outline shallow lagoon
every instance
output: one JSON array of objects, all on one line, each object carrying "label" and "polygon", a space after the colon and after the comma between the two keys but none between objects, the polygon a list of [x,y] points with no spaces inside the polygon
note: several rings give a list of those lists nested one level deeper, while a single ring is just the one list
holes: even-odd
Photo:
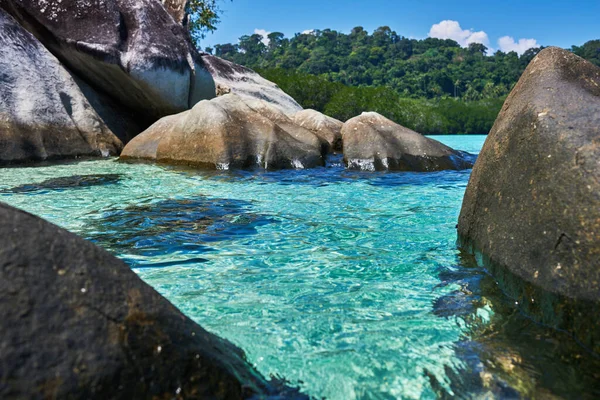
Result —
[{"label": "shallow lagoon", "polygon": [[[470,339],[493,324],[495,308],[510,314],[499,293],[495,304],[483,295],[486,275],[457,252],[455,227],[470,171],[451,171],[431,173],[366,173],[345,171],[339,159],[331,159],[327,168],[303,171],[253,172],[199,172],[185,169],[139,164],[128,164],[107,160],[2,169],[0,201],[25,209],[98,243],[129,263],[140,276],[201,325],[245,349],[249,360],[265,375],[281,376],[313,396],[342,399],[433,398],[460,394],[467,397],[488,394],[504,397],[547,392],[572,393],[573,385],[588,386],[585,376],[562,388],[539,378],[536,363],[519,353],[520,363],[514,362],[515,348],[505,343],[506,333],[491,346]],[[485,136],[437,136],[439,140],[457,149],[478,154]],[[509,364],[507,370],[524,375],[514,382],[489,366],[486,357]],[[556,344],[550,343],[538,350],[543,354]],[[464,377],[478,376],[476,384]],[[489,382],[482,384],[482,374]]]}]

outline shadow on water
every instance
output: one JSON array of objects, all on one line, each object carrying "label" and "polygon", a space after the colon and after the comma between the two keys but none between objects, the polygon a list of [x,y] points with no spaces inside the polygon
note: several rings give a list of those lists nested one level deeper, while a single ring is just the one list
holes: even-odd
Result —
[{"label": "shadow on water", "polygon": [[63,177],[49,179],[38,183],[26,184],[7,189],[1,190],[0,194],[4,195],[21,194],[42,194],[54,191],[63,191],[75,189],[80,189],[98,186],[116,184],[122,180],[122,176],[118,174],[99,174],[97,175],[78,175]]},{"label": "shadow on water", "polygon": [[457,398],[472,399],[476,398],[529,399],[600,399],[600,359],[583,348],[569,335],[537,324],[522,314],[517,307],[499,288],[495,280],[476,264],[474,257],[461,253],[459,267],[440,271],[441,285],[457,284],[461,288],[434,301],[434,313],[441,318],[453,318],[467,326],[467,335],[455,345],[455,352],[464,365],[459,369],[446,367],[446,373],[450,380],[450,392],[432,374],[425,372],[439,398]]},{"label": "shadow on water", "polygon": [[224,171],[206,170],[183,166],[163,166],[172,171],[192,178],[197,177],[204,180],[214,180],[224,182],[251,182],[255,184],[272,184],[284,186],[295,186],[299,185],[321,187],[352,182],[363,182],[369,185],[387,187],[412,186],[427,186],[434,185],[440,188],[455,188],[457,184],[465,186],[464,179],[470,175],[471,170],[465,170],[457,171],[453,170],[430,172],[382,171],[373,172],[369,171],[347,170],[344,166],[342,156],[338,155],[331,155],[328,159],[326,166],[303,170],[271,170],[253,169]]},{"label": "shadow on water", "polygon": [[[133,267],[160,267],[205,262],[199,255],[212,251],[210,244],[216,242],[236,239],[256,234],[257,228],[275,222],[272,218],[251,212],[251,203],[239,200],[223,199],[200,196],[192,199],[172,199],[152,203],[129,206],[123,209],[111,209],[102,211],[99,216],[89,220],[89,225],[86,229],[86,237],[103,247],[117,254]],[[160,259],[161,256],[169,256],[166,261],[158,261],[148,264],[139,264],[138,258],[156,257]]]}]

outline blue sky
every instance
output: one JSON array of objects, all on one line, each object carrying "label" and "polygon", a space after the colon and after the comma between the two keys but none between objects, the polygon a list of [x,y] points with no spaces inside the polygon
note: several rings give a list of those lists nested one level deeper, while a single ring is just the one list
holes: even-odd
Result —
[{"label": "blue sky", "polygon": [[[430,35],[453,38],[466,44],[471,41],[483,42],[493,49],[514,49],[520,52],[528,46],[535,45],[569,47],[574,44],[579,45],[588,40],[600,38],[600,0],[584,0],[576,2],[548,0],[520,1],[511,0],[499,1],[411,1],[373,0],[364,1],[318,0],[221,0],[221,6],[224,11],[221,22],[216,33],[208,35],[202,43],[203,47],[221,43],[236,43],[240,36],[259,30],[268,32],[279,31],[290,37],[295,33],[309,30],[330,28],[348,33],[353,26],[362,26],[370,32],[380,26],[386,25],[405,37],[424,38]],[[530,39],[520,43],[518,39]],[[506,36],[513,38],[512,43]]]}]

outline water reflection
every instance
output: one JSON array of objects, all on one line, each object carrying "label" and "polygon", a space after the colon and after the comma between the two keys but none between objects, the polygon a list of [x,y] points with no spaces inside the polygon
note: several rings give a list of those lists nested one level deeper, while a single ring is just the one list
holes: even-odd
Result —
[{"label": "water reflection", "polygon": [[460,289],[437,299],[434,303],[434,313],[441,318],[456,318],[457,322],[466,325],[467,330],[464,338],[455,344],[456,355],[463,361],[463,367],[458,369],[447,367],[446,373],[451,383],[449,390],[432,376],[428,377],[439,398],[532,398],[555,399],[600,399],[600,359],[583,348],[569,335],[537,324],[522,314],[517,307],[499,288],[495,280],[477,265],[473,256],[461,254],[459,267],[440,271],[441,284],[458,284]]}]

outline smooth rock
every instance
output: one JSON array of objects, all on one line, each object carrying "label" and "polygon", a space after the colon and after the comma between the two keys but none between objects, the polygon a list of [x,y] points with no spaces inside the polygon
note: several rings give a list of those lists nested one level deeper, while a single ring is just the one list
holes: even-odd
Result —
[{"label": "smooth rock", "polygon": [[203,54],[202,59],[206,67],[211,74],[215,82],[218,96],[230,93],[236,94],[246,100],[251,99],[263,100],[277,107],[287,115],[292,117],[303,108],[290,96],[285,93],[274,83],[262,77],[253,70],[208,54]]},{"label": "smooth rock", "polygon": [[282,128],[294,138],[301,142],[320,149],[323,156],[327,155],[329,148],[327,141],[308,129],[303,127],[298,124],[281,110],[278,106],[270,102],[253,98],[245,97],[247,98],[242,97],[245,103],[252,109],[261,115],[267,118]]},{"label": "smooth rock", "polygon": [[0,9],[0,48],[2,52],[0,59],[0,163],[18,162],[87,156],[101,156],[118,155],[123,145],[94,109],[76,82],[53,55],[42,46],[34,36],[25,30],[10,16]]},{"label": "smooth rock", "polygon": [[343,151],[342,136],[342,132],[343,122],[311,109],[307,109],[299,112],[294,115],[293,119],[295,123],[311,131],[323,140],[328,144],[327,153]]},{"label": "smooth rock", "polygon": [[473,164],[468,153],[454,150],[445,145],[402,126],[377,113],[367,112],[361,115],[351,119],[344,124],[342,129],[344,160],[348,168],[371,171],[380,170],[392,170],[421,172],[445,170],[458,170],[471,168]]},{"label": "smooth rock", "polygon": [[86,0],[0,0],[0,6],[13,15],[27,30],[31,32],[65,65],[78,76],[95,89],[105,93],[122,105],[137,112],[139,119],[148,125],[161,117],[189,109],[200,100],[213,98],[215,94],[214,81],[204,66],[202,59],[193,46],[186,28],[180,23],[177,2],[171,1],[165,6],[162,2],[154,0],[106,0],[99,3]]},{"label": "smooth rock", "polygon": [[567,51],[557,48],[546,48],[532,61],[507,99],[475,165],[466,193],[458,225],[459,240],[465,248],[479,255],[480,260],[492,271],[504,289],[516,299],[522,309],[540,322],[574,333],[585,346],[600,352],[600,251],[600,69]]},{"label": "smooth rock", "polygon": [[25,212],[0,203],[0,330],[0,397],[4,399],[161,399],[208,398],[223,399],[304,397],[276,382],[268,382],[246,362],[243,352],[231,343],[208,332],[188,318],[143,281],[124,263],[98,247],[62,229]]},{"label": "smooth rock", "polygon": [[226,169],[258,167],[267,169],[308,168],[323,165],[320,142],[316,136],[307,131],[303,137],[291,133],[274,121],[262,115],[243,101],[242,97],[234,94],[228,94],[209,101],[203,101],[195,105],[191,110],[161,119],[129,143],[121,155],[121,159],[146,159],[169,163],[178,163],[213,169]]}]

